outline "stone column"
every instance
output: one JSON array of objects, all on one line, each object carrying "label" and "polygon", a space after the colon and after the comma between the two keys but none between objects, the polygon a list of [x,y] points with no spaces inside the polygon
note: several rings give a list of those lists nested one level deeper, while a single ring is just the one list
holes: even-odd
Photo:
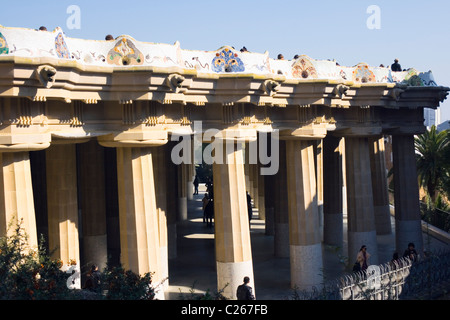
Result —
[{"label": "stone column", "polygon": [[168,279],[164,281],[164,288],[168,288],[169,284],[168,277],[169,273],[168,266],[168,242],[167,219],[167,182],[166,161],[165,146],[157,147],[152,150],[155,181],[156,205],[157,205],[159,226],[159,242],[162,279]]},{"label": "stone column", "polygon": [[261,175],[260,173],[261,165],[257,165],[257,169],[258,187],[258,207],[259,219],[264,221],[266,217],[265,212],[265,176]]},{"label": "stone column", "polygon": [[28,244],[33,249],[37,248],[38,242],[32,184],[30,163],[29,152],[16,152],[12,153],[0,153],[0,161],[2,168],[0,176],[0,237],[13,235],[18,222],[24,230],[28,238]]},{"label": "stone column", "polygon": [[178,205],[178,182],[177,167],[171,160],[170,156],[173,142],[169,142],[166,147],[164,146],[166,158],[166,174],[167,178],[166,187],[167,209],[166,213],[167,221],[168,245],[168,259],[175,259],[177,256],[177,227]]},{"label": "stone column", "polygon": [[342,186],[343,182],[342,159],[342,152],[340,148],[340,142],[342,138],[336,137],[328,134],[323,141],[323,192],[324,202],[323,206],[324,214],[324,228],[323,235],[324,243],[342,248],[343,246],[343,203]]},{"label": "stone column", "polygon": [[251,248],[249,221],[247,212],[247,208],[243,154],[243,149],[227,153],[224,145],[224,161],[221,163],[213,163],[214,189],[215,233],[218,290],[224,289],[224,296],[231,299],[236,299],[236,290],[238,285],[242,284],[244,276],[249,276],[251,284],[255,292],[253,273],[252,253]]},{"label": "stone column", "polygon": [[387,173],[385,159],[384,137],[380,136],[378,137],[373,137],[369,138],[369,142],[370,160],[372,176],[372,183],[374,207],[374,212],[376,229],[377,235],[384,235],[391,234],[391,221],[388,190]]},{"label": "stone column", "polygon": [[[264,175],[264,201],[262,205],[264,205],[265,227],[265,235],[274,235],[275,231],[274,225],[275,223],[274,218],[275,208],[275,191],[276,193],[275,184],[275,174],[269,175]],[[266,148],[268,154],[272,154],[273,150],[272,141],[272,133],[270,133],[265,141],[267,141]],[[278,153],[276,158],[274,154],[275,161],[279,161],[279,149]],[[261,168],[265,167],[269,167],[269,165],[262,165]],[[258,137],[260,140],[260,135]],[[278,139],[277,143],[280,141]]]},{"label": "stone column", "polygon": [[317,199],[319,219],[319,225],[321,232],[321,239],[323,239],[323,231],[324,217],[323,206],[324,202],[323,195],[323,188],[324,190],[323,181],[324,177],[323,176],[323,139],[319,139],[321,140],[316,140],[314,145],[315,155],[316,180],[317,184]]},{"label": "stone column", "polygon": [[[193,200],[194,196],[193,197],[194,189],[193,183],[195,176],[194,172],[193,157],[194,153],[192,151],[191,154],[190,163],[185,164],[186,174],[186,192],[187,200]],[[191,139],[191,144],[193,147],[192,137]]]},{"label": "stone column", "polygon": [[77,145],[77,153],[79,164],[79,175],[80,179],[79,183],[82,230],[83,248],[83,256],[84,260],[83,265],[87,264],[88,269],[93,264],[98,266],[99,270],[103,270],[107,263],[107,240],[106,213],[105,170],[104,165],[105,161],[104,150],[95,140],[85,143]]},{"label": "stone column", "polygon": [[[125,269],[129,269],[138,274],[153,273],[152,280],[154,284],[158,284],[162,279],[160,250],[159,247],[159,228],[158,213],[156,201],[154,176],[152,156],[152,148],[148,147],[137,148],[131,147],[119,147],[117,151],[118,183],[119,210],[120,226],[121,252],[121,261]],[[160,298],[164,299],[164,293],[160,290]]]},{"label": "stone column", "polygon": [[287,172],[286,161],[286,142],[280,139],[279,144],[279,169],[274,178],[275,182],[274,199],[274,204],[275,208],[274,213],[275,218],[274,227],[274,253],[276,257],[289,257],[290,253],[289,230],[288,198]]},{"label": "stone column", "polygon": [[275,215],[275,175],[266,175],[264,178],[264,188],[266,196],[264,197],[265,209],[265,235],[275,235],[275,221],[274,223],[275,218],[274,213]]},{"label": "stone column", "polygon": [[177,182],[178,190],[178,215],[177,217],[178,221],[183,221],[188,219],[187,204],[187,165],[183,163],[177,165],[177,176],[178,184]]},{"label": "stone column", "polygon": [[105,161],[105,188],[106,210],[107,243],[108,251],[108,261],[111,266],[118,266],[120,263],[120,221],[119,217],[118,194],[117,165],[117,148],[108,147],[103,149]]},{"label": "stone column", "polygon": [[251,175],[253,183],[253,197],[252,195],[253,200],[253,204],[255,208],[259,208],[259,171],[258,164],[250,164],[250,170],[252,171],[252,175]]},{"label": "stone column", "polygon": [[313,142],[309,141],[293,140],[288,140],[286,143],[286,152],[288,195],[289,223],[290,252],[291,270],[291,285],[293,288],[297,287],[302,290],[310,290],[313,286],[319,287],[323,281],[320,271],[323,267],[317,200],[316,177],[314,165],[314,151]]},{"label": "stone column", "polygon": [[361,246],[366,244],[367,250],[371,255],[369,264],[378,264],[378,251],[374,217],[372,187],[368,138],[360,137],[346,137],[345,139],[347,186],[348,246],[348,251],[349,263],[354,261]]},{"label": "stone column", "polygon": [[395,221],[396,245],[397,252],[401,255],[406,248],[409,242],[413,242],[418,253],[422,253],[423,249],[423,239],[421,227],[421,222],[419,202],[419,193],[415,155],[414,140],[414,135],[393,135],[393,147],[394,189]]},{"label": "stone column", "polygon": [[250,178],[250,149],[249,144],[247,141],[245,144],[245,152],[244,150],[245,155],[244,170],[245,175],[246,191],[248,191],[251,196],[252,193],[252,188],[253,188],[251,179]]},{"label": "stone column", "polygon": [[52,258],[61,260],[66,268],[68,268],[75,263],[77,271],[80,272],[79,224],[77,185],[76,148],[76,144],[55,144],[46,150],[47,196],[48,201],[49,247],[50,251],[55,250],[52,256]]}]

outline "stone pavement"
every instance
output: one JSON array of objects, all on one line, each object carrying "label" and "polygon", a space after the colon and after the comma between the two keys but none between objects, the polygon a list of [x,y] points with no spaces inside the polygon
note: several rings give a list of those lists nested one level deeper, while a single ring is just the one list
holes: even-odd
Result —
[{"label": "stone pavement", "polygon": [[[177,230],[177,258],[169,260],[169,287],[166,291],[166,300],[173,300],[186,299],[192,293],[204,293],[208,291],[214,295],[218,290],[217,286],[214,235],[214,227],[209,228],[202,222],[202,204],[201,200],[205,192],[204,184],[199,186],[199,195],[194,196],[194,200],[188,200],[188,220],[178,223]],[[254,207],[254,218],[251,222],[251,237],[253,261],[255,295],[257,300],[287,300],[292,299],[294,292],[290,287],[290,263],[289,258],[279,258],[274,256],[274,237],[265,235],[264,221],[257,219],[258,210]],[[323,260],[323,270],[316,271],[323,274],[325,281],[335,279],[349,272],[341,261],[336,249],[322,244]],[[380,264],[390,260],[395,249],[395,229],[394,220],[392,217],[392,235],[377,236],[378,244],[378,251]],[[439,250],[449,248],[449,244],[436,239],[424,233],[424,248],[429,251]],[[344,247],[341,256],[346,257],[346,223],[344,215]]]}]

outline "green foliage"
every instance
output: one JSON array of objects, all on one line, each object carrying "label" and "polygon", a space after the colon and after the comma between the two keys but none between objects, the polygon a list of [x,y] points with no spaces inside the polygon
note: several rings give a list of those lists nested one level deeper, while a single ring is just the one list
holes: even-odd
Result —
[{"label": "green foliage", "polygon": [[11,236],[0,238],[0,299],[5,300],[54,300],[70,298],[70,291],[67,287],[66,283],[68,275],[60,269],[62,265],[60,261],[54,261],[49,259],[45,252],[42,238],[38,249],[28,247],[27,242],[27,236],[19,223]]},{"label": "green foliage", "polygon": [[227,300],[227,299],[223,294],[225,288],[229,286],[228,282],[223,288],[218,291],[211,293],[209,289],[204,293],[196,293],[194,288],[196,283],[196,281],[195,281],[189,291],[189,294],[183,294],[180,289],[179,299],[182,300]]},{"label": "green foliage", "polygon": [[121,266],[115,267],[107,267],[100,276],[100,286],[94,290],[72,290],[68,288],[67,281],[70,275],[60,269],[63,265],[61,261],[52,259],[46,251],[43,238],[41,238],[38,248],[30,248],[28,244],[28,237],[20,223],[15,228],[11,235],[0,238],[0,300],[59,300],[88,299],[131,300],[154,299],[155,293],[151,286],[151,273],[140,276],[129,270],[125,270]]},{"label": "green foliage", "polygon": [[151,274],[147,273],[142,276],[136,274],[129,270],[125,270],[121,265],[116,267],[108,267],[102,272],[101,279],[101,287],[106,293],[105,298],[109,300],[151,300],[155,298],[155,293],[151,286]]},{"label": "green foliage", "polygon": [[425,201],[421,208],[422,219],[441,229],[448,231],[450,227],[450,215],[447,213],[450,208],[449,203],[445,200],[443,196],[450,198],[450,130],[446,130],[438,132],[433,125],[430,130],[428,130],[423,134],[415,138],[416,160],[419,185],[423,187],[427,194]]},{"label": "green foliage", "polygon": [[437,132],[436,127],[432,126],[430,130],[428,130],[423,134],[418,136],[415,140],[417,171],[420,185],[424,187],[433,200],[435,200],[439,190],[442,190],[444,178],[448,176],[450,161],[448,157],[450,145],[449,135],[447,131]]}]

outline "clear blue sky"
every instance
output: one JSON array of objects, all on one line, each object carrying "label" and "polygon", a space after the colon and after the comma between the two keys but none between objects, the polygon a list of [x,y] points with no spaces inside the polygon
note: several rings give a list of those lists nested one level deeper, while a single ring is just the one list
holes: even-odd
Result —
[{"label": "clear blue sky", "polygon": [[[391,64],[394,58],[398,58],[403,68],[413,67],[420,71],[432,70],[437,84],[450,86],[450,1],[438,0],[421,1],[415,0],[370,0],[320,0],[312,1],[290,0],[225,0],[221,1],[207,0],[192,0],[188,1],[170,0],[161,1],[147,0],[120,1],[114,0],[60,0],[22,1],[3,1],[0,13],[0,24],[4,26],[34,28],[44,25],[51,30],[60,25],[69,37],[102,40],[107,33],[116,36],[127,34],[141,41],[172,44],[178,40],[183,49],[206,50],[215,50],[224,45],[230,45],[238,49],[245,45],[249,51],[262,53],[268,51],[273,59],[280,52],[289,60],[296,54],[306,54],[315,59],[335,59],[342,65],[352,66],[360,62],[366,62],[374,66]],[[67,21],[70,16],[66,10],[71,4],[80,7],[80,29],[68,29]],[[380,7],[380,29],[369,29],[366,23],[372,14],[366,12],[370,4]],[[441,121],[450,120],[450,96],[441,106]]]}]

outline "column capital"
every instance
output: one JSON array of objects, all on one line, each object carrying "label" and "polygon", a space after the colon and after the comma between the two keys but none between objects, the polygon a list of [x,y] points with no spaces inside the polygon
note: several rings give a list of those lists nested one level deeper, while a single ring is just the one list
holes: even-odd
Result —
[{"label": "column capital", "polygon": [[157,130],[153,131],[143,132],[125,132],[117,134],[110,134],[98,137],[97,139],[99,144],[104,147],[120,148],[121,147],[155,147],[164,145],[168,143],[168,135],[167,131]]},{"label": "column capital", "polygon": [[0,134],[0,153],[9,152],[18,152],[37,151],[47,149],[50,145],[51,139],[51,135],[48,133],[14,133],[8,132],[10,133]]},{"label": "column capital", "polygon": [[327,134],[327,127],[320,125],[313,125],[290,130],[280,130],[279,140],[290,140],[319,140],[324,138]]}]

